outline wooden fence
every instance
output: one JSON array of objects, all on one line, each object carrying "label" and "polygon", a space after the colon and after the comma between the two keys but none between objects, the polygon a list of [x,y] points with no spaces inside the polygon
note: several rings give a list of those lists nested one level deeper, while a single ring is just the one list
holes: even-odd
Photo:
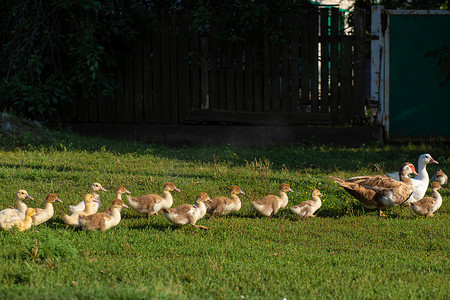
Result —
[{"label": "wooden fence", "polygon": [[264,124],[345,124],[364,114],[365,14],[364,10],[357,9],[354,14],[354,27],[352,35],[346,34],[342,27],[342,16],[337,8],[310,8],[301,10],[296,16],[286,16],[283,20],[283,40],[278,43],[271,42],[267,33],[244,33],[244,40],[224,41],[216,39],[217,25],[211,22],[208,37],[192,27],[190,12],[169,13],[166,9],[160,12],[160,28],[142,34],[141,39],[133,47],[132,60],[116,73],[117,89],[112,97],[101,96],[90,101],[75,101],[62,107],[55,115],[55,119],[62,121],[104,123],[170,123],[174,124],[193,123]]}]

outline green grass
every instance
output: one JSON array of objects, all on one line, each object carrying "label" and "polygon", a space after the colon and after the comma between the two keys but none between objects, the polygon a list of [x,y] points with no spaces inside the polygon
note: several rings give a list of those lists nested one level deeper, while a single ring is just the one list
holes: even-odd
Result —
[{"label": "green grass", "polygon": [[[47,192],[55,192],[64,203],[55,203],[56,215],[49,222],[22,233],[15,230],[0,233],[0,298],[66,299],[131,298],[223,298],[240,299],[271,298],[275,299],[322,298],[424,298],[447,299],[450,295],[449,233],[450,217],[449,190],[442,190],[444,202],[434,218],[425,219],[416,215],[409,209],[394,208],[386,211],[388,217],[380,220],[374,211],[365,210],[330,179],[329,175],[343,177],[397,170],[402,162],[409,160],[416,164],[419,154],[430,153],[440,164],[427,167],[430,175],[439,168],[450,171],[450,159],[447,145],[393,145],[381,147],[344,148],[303,146],[237,147],[169,147],[119,140],[80,137],[67,133],[52,133],[36,140],[32,135],[19,138],[3,136],[0,154],[1,209],[14,204],[14,194],[19,188],[27,190],[35,199],[33,206],[42,207]],[[183,192],[174,194],[174,205],[193,203],[198,192],[207,192],[211,197],[227,195],[230,185],[238,184],[246,194],[241,211],[227,217],[201,220],[197,223],[211,228],[206,232],[187,226],[176,230],[161,214],[148,220],[130,209],[124,209],[122,223],[107,232],[89,232],[67,228],[60,220],[69,205],[80,202],[92,182],[99,182],[109,191],[101,193],[105,204],[113,200],[115,188],[122,184],[135,195],[161,192],[162,184],[171,180]],[[301,222],[287,209],[281,210],[275,218],[258,218],[249,203],[269,193],[276,193],[281,182],[288,182],[294,191],[290,196],[289,207],[308,199],[312,188],[320,188],[324,201],[317,218]]]}]

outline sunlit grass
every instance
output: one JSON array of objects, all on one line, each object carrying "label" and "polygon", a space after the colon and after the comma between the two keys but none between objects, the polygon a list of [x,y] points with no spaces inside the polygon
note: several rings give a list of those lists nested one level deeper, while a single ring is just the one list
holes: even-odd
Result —
[{"label": "sunlit grass", "polygon": [[[444,203],[434,218],[426,219],[413,214],[409,209],[395,208],[387,211],[387,219],[379,219],[374,211],[363,209],[360,204],[332,181],[328,176],[346,177],[395,171],[406,159],[416,164],[419,154],[430,153],[441,164],[428,166],[430,175],[439,168],[450,170],[450,159],[446,145],[409,145],[353,148],[276,146],[264,147],[169,147],[126,141],[79,137],[68,134],[57,135],[47,143],[38,143],[22,140],[3,145],[0,155],[1,209],[14,205],[14,194],[19,189],[26,189],[35,199],[33,206],[42,206],[47,193],[55,192],[64,203],[55,203],[56,216],[48,222],[23,233],[14,230],[0,233],[0,298],[88,298],[265,298],[448,298],[450,287],[449,247],[450,243],[448,189],[442,190]],[[245,193],[242,210],[227,217],[201,220],[197,223],[206,226],[211,230],[201,231],[188,226],[177,230],[161,214],[148,220],[130,209],[123,211],[121,224],[105,232],[87,232],[66,227],[61,220],[69,205],[80,202],[92,182],[99,182],[109,191],[101,193],[106,205],[114,199],[114,188],[123,185],[136,196],[148,193],[160,193],[163,184],[170,180],[183,192],[174,194],[174,206],[185,203],[193,203],[198,192],[207,192],[211,197],[227,195],[230,186],[237,183]],[[275,194],[281,182],[289,183],[295,192],[289,194],[290,204],[273,218],[259,218],[249,204],[268,194]],[[317,217],[300,223],[288,208],[309,199],[312,188],[317,188],[325,195]]]}]

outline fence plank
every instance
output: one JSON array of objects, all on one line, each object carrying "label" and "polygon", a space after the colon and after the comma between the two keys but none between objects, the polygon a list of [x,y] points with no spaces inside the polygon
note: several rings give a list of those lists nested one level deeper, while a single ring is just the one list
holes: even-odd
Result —
[{"label": "fence plank", "polygon": [[171,59],[170,50],[170,24],[170,20],[169,15],[167,9],[163,9],[161,12],[161,62],[162,70],[161,74],[162,80],[162,96],[161,100],[162,104],[162,123],[170,123],[171,119],[171,108],[170,85],[171,81],[170,66]]},{"label": "fence plank", "polygon": [[301,105],[309,105],[310,80],[310,62],[310,32],[309,9],[301,9],[301,23],[300,27],[301,31]]},{"label": "fence plank", "polygon": [[124,96],[123,100],[124,100],[123,104],[124,110],[123,109],[124,115],[124,123],[132,123],[134,118],[134,90],[133,92],[134,86],[134,71],[133,58],[129,59],[125,65],[124,84]]},{"label": "fence plank", "polygon": [[144,118],[143,92],[143,75],[142,68],[144,64],[142,54],[142,34],[140,34],[138,40],[134,46],[133,52],[134,70],[133,91],[134,89],[134,104],[132,121],[135,123],[139,123],[143,122]]},{"label": "fence plank", "polygon": [[291,80],[290,93],[290,111],[294,112],[298,110],[299,100],[299,66],[300,68],[299,59],[300,59],[299,54],[299,16],[295,13],[290,19],[291,35],[290,39],[291,43],[290,56],[291,54],[290,75]]},{"label": "fence plank", "polygon": [[[153,121],[156,123],[162,123],[162,79],[161,50],[161,23],[160,26],[153,29],[152,36],[152,46],[153,56],[151,62],[152,62],[153,72],[152,80],[153,88],[153,104],[152,108],[153,112]],[[158,22],[160,22],[160,17],[158,14]]]},{"label": "fence plank", "polygon": [[179,123],[178,106],[178,89],[177,74],[178,70],[177,68],[179,63],[177,60],[178,56],[177,51],[178,51],[177,36],[177,28],[178,30],[177,21],[177,14],[173,12],[170,16],[170,47],[169,45],[170,53],[170,86],[169,84],[170,92],[170,105],[171,117],[170,119],[171,123]]},{"label": "fence plank", "polygon": [[181,123],[184,122],[187,113],[190,107],[189,73],[188,54],[189,56],[188,41],[189,33],[190,13],[184,12],[181,16],[180,24],[178,28],[179,32],[178,37],[178,61],[179,71],[177,72],[178,78],[178,86],[179,92],[177,93],[178,97],[179,113],[179,118]]},{"label": "fence plank", "polygon": [[152,67],[151,59],[152,51],[152,44],[151,42],[152,36],[150,31],[144,31],[143,34],[142,57],[143,63],[143,99],[143,122],[152,122],[154,117],[153,112],[153,100],[152,79],[154,71]]},{"label": "fence plank", "polygon": [[254,34],[254,56],[253,60],[254,72],[253,77],[254,99],[254,111],[263,111],[264,88],[263,63],[263,40],[261,31]]},{"label": "fence plank", "polygon": [[236,110],[240,111],[244,111],[244,83],[243,60],[243,42],[239,40],[236,43],[234,50],[235,66],[235,96]]},{"label": "fence plank", "polygon": [[243,86],[244,92],[244,111],[253,111],[253,76],[254,62],[253,57],[254,59],[253,46],[252,48],[253,42],[252,35],[248,33],[245,35],[244,58],[244,88]]},{"label": "fence plank", "polygon": [[118,68],[116,78],[117,78],[118,86],[116,90],[116,95],[115,99],[116,107],[116,114],[117,122],[120,123],[125,123],[124,114],[124,103],[125,91],[124,93],[125,85],[125,67],[125,63]]},{"label": "fence plank", "polygon": [[360,8],[355,8],[354,17],[355,30],[354,35],[355,42],[354,47],[354,87],[354,105],[351,105],[355,108],[354,112],[355,116],[363,117],[364,113],[365,81],[365,44],[366,40],[365,38],[366,18],[365,10]]},{"label": "fence plank", "polygon": [[200,82],[199,59],[199,34],[197,30],[193,30],[191,33],[189,44],[190,49],[190,53],[192,53],[191,68],[191,76],[190,74],[191,82],[191,108],[200,108],[200,91],[199,93],[200,86]]},{"label": "fence plank", "polygon": [[271,106],[270,111],[280,111],[280,74],[281,76],[280,69],[280,47],[277,43],[276,45],[271,43],[269,48],[270,50],[270,78],[271,100]]},{"label": "fence plank", "polygon": [[341,113],[341,117],[343,117],[343,120],[341,120],[341,123],[347,122],[348,124],[351,120],[352,116],[351,114],[352,110],[351,104],[352,106],[352,41],[351,36],[343,35],[341,38],[341,81],[340,85]]},{"label": "fence plank", "polygon": [[209,46],[208,50],[209,54],[210,69],[209,80],[209,108],[219,108],[219,98],[218,67],[217,30],[216,21],[215,23],[217,13],[215,9],[212,12],[210,32],[209,39]]},{"label": "fence plank", "polygon": [[330,60],[331,64],[330,77],[330,90],[331,94],[330,101],[330,106],[333,124],[339,124],[339,90],[338,86],[339,82],[339,63],[338,59],[339,35],[339,8],[331,8],[330,48]]},{"label": "fence plank", "polygon": [[264,86],[263,95],[263,111],[270,111],[271,109],[271,103],[270,103],[272,92],[271,94],[270,74],[271,70],[270,57],[270,46],[269,39],[267,35],[263,35],[263,88]]},{"label": "fence plank", "polygon": [[319,14],[319,9],[313,8],[310,15],[310,19],[311,45],[310,44],[311,58],[310,62],[311,70],[311,112],[315,113],[319,112],[319,108],[320,102],[319,104],[318,89],[318,50],[319,42],[318,38]]},{"label": "fence plank", "polygon": [[329,26],[328,27],[329,9],[327,8],[322,8],[320,11],[320,27],[321,39],[321,54],[320,58],[321,66],[321,75],[320,90],[321,108],[321,112],[325,113],[329,112],[329,63]]},{"label": "fence plank", "polygon": [[281,66],[281,106],[280,104],[281,111],[289,111],[290,107],[290,82],[289,69],[290,71],[289,62],[289,47],[290,43],[289,36],[289,29],[288,16],[283,17],[288,21],[284,24],[283,33],[283,40],[280,46]]}]

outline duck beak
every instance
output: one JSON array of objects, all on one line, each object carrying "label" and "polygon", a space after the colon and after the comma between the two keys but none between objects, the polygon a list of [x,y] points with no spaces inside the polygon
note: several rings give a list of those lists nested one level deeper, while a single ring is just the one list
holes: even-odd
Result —
[{"label": "duck beak", "polygon": [[122,207],[126,208],[130,208],[125,204],[123,204]]},{"label": "duck beak", "polygon": [[172,190],[179,192],[182,192],[176,187]]},{"label": "duck beak", "polygon": [[64,202],[58,198],[57,197],[55,201],[62,203]]},{"label": "duck beak", "polygon": [[27,194],[25,197],[25,199],[35,200],[31,197],[31,196]]},{"label": "duck beak", "polygon": [[93,202],[100,202],[96,199],[94,199]]},{"label": "duck beak", "polygon": [[420,176],[419,175],[418,173],[414,171],[415,172],[410,173],[416,176]]},{"label": "duck beak", "polygon": [[438,162],[432,158],[431,157],[430,163],[434,163],[438,164]]},{"label": "duck beak", "polygon": [[108,191],[104,188],[102,187],[98,189],[101,191]]},{"label": "duck beak", "polygon": [[131,194],[131,192],[127,190],[125,190],[125,193],[130,194]]},{"label": "duck beak", "polygon": [[290,188],[288,191],[291,192],[295,192]]},{"label": "duck beak", "polygon": [[320,194],[318,195],[323,197],[324,195],[322,193],[318,193]]},{"label": "duck beak", "polygon": [[239,193],[245,195],[246,195],[241,189]]}]

